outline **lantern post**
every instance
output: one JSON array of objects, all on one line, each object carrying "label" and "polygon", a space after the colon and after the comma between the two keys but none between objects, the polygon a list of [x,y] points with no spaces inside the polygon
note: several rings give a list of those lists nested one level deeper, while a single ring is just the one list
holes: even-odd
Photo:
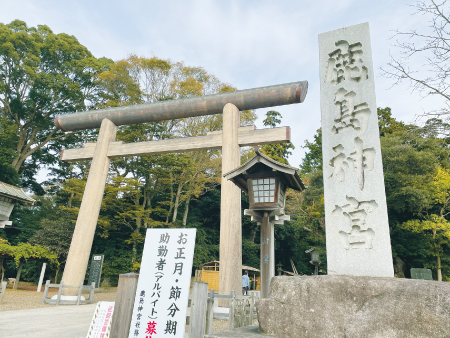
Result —
[{"label": "lantern post", "polygon": [[301,192],[306,188],[297,173],[297,169],[278,162],[266,156],[257,150],[255,156],[245,163],[224,175],[227,180],[230,180],[249,195],[249,209],[244,210],[244,215],[251,216],[251,220],[257,222],[261,227],[261,235],[260,239],[261,247],[260,264],[261,268],[261,298],[267,298],[269,291],[270,282],[275,273],[274,234],[274,224],[282,224],[291,217],[285,214],[286,189],[291,188]]}]

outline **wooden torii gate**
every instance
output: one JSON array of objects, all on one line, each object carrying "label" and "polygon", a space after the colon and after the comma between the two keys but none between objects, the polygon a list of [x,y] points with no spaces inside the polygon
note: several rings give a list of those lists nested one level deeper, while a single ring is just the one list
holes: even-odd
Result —
[{"label": "wooden torii gate", "polygon": [[[240,146],[248,146],[271,143],[290,142],[290,127],[285,127],[256,130],[254,126],[246,127],[239,127],[239,111],[304,102],[308,86],[306,81],[292,83],[206,96],[92,111],[56,116],[55,124],[63,131],[88,129],[101,127],[96,143],[87,143],[84,148],[62,150],[61,161],[92,160],[65,268],[62,279],[65,285],[79,285],[83,282],[89,258],[109,169],[110,158],[217,148],[222,148],[222,173],[228,172],[240,165]],[[221,294],[229,294],[233,289],[238,295],[241,291],[242,240],[241,227],[241,190],[231,182],[224,179],[222,174],[221,187],[220,254],[221,266],[219,276]],[[146,142],[126,143],[115,141],[117,126],[129,124],[216,114],[223,112],[223,130],[211,132],[204,136],[190,137]],[[65,288],[66,296],[74,295],[75,290]]]}]

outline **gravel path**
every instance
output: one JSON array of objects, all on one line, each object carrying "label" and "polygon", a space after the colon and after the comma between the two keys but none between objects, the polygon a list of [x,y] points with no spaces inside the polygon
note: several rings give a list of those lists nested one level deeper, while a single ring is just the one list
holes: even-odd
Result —
[{"label": "gravel path", "polygon": [[[25,289],[20,287],[16,290],[12,289],[8,284],[3,301],[0,301],[0,312],[5,311],[10,311],[41,308],[49,307],[53,307],[56,305],[42,304],[43,292],[37,292],[35,286],[33,290]],[[116,288],[102,288],[94,293],[94,303],[101,301],[114,301],[116,294]],[[56,289],[51,289],[48,294],[48,298],[57,294]],[[88,296],[87,292],[85,296]]]}]

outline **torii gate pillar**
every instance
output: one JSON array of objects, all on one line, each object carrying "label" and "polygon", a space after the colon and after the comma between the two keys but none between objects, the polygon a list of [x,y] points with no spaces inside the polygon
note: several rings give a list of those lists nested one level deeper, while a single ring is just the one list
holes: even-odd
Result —
[{"label": "torii gate pillar", "polygon": [[[219,276],[219,294],[230,294],[232,289],[239,296],[242,289],[241,275],[242,257],[241,198],[241,191],[234,183],[225,179],[222,175],[221,182],[220,234],[220,246],[219,257],[220,261]],[[232,170],[240,165],[240,147],[238,141],[238,129],[240,121],[239,109],[234,105],[228,102],[223,109],[222,155],[222,174]],[[219,299],[219,306],[228,306],[225,298],[222,303]]]},{"label": "torii gate pillar", "polygon": [[[110,143],[115,140],[117,130],[117,126],[112,122],[105,118],[102,122],[93,157],[79,212],[71,243],[67,260],[62,279],[66,285],[78,286],[83,283],[97,224],[109,168],[110,160],[107,155]],[[77,294],[78,289],[65,289],[63,294],[73,296]]]}]

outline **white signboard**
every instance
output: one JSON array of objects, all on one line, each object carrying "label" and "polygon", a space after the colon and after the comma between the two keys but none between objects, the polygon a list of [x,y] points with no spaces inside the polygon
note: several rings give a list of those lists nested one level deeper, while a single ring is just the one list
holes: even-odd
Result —
[{"label": "white signboard", "polygon": [[129,334],[128,338],[154,338],[163,337],[167,338],[178,337],[184,337],[191,276],[196,233],[196,229],[183,229],[148,229],[144,246],[143,254]]},{"label": "white signboard", "polygon": [[114,302],[108,302],[102,301],[97,303],[97,306],[93,316],[89,330],[86,338],[106,338],[110,337],[111,325],[111,320],[114,309]]}]

